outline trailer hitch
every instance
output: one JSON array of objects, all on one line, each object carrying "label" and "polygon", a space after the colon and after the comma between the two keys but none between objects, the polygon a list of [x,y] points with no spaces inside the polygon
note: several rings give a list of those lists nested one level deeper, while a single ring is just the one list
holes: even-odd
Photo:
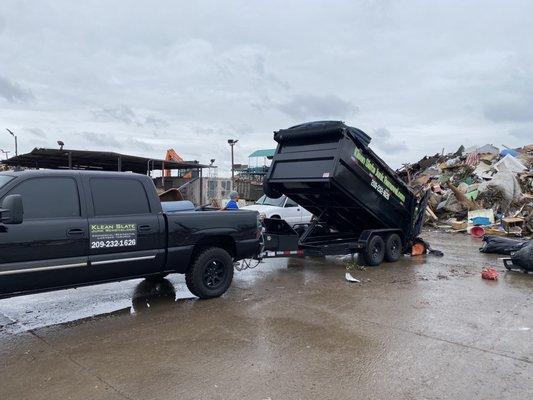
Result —
[{"label": "trailer hitch", "polygon": [[240,271],[238,272],[243,271],[249,269],[253,269],[263,262],[262,258],[259,258],[255,259],[244,259],[238,262],[234,262],[234,266],[235,270]]},{"label": "trailer hitch", "polygon": [[260,265],[259,264],[263,262],[263,255],[265,251],[264,237],[262,233],[261,237],[261,241],[260,246],[257,253],[255,257],[250,259],[245,259],[233,263],[234,268],[238,271],[243,271],[249,269],[253,269]]}]

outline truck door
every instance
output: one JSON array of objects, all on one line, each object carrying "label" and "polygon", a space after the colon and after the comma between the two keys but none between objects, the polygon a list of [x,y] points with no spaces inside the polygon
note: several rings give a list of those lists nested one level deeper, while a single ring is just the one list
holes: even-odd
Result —
[{"label": "truck door", "polygon": [[4,294],[38,290],[71,285],[87,270],[88,252],[88,222],[86,216],[84,202],[80,201],[80,184],[78,175],[71,174],[67,176],[32,177],[22,180],[9,190],[6,195],[19,194],[23,197],[24,219],[20,225],[0,225],[0,294]]},{"label": "truck door", "polygon": [[89,207],[89,260],[91,270],[103,279],[111,279],[159,272],[163,266],[165,242],[165,231],[163,217],[156,210],[152,210],[143,181],[132,175],[124,174],[124,177],[101,177],[92,176],[84,180],[91,206]]},{"label": "truck door", "polygon": [[301,222],[304,223],[310,223],[312,219],[313,215],[313,214],[308,211],[304,208],[300,206],[299,207],[301,211]]}]

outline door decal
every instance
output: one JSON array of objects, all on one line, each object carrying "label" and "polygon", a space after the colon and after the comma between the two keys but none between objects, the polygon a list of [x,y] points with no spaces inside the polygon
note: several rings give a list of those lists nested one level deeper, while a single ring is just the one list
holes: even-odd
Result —
[{"label": "door decal", "polygon": [[132,247],[137,245],[137,224],[128,224],[119,223],[115,224],[90,224],[90,249],[126,247]]}]

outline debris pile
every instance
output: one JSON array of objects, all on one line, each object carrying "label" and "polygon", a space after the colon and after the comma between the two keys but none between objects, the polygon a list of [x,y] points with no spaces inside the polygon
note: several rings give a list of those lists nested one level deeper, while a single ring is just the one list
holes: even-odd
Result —
[{"label": "debris pile", "polygon": [[399,176],[416,192],[420,194],[429,189],[431,193],[426,214],[426,224],[453,232],[462,232],[481,237],[486,234],[505,236],[527,237],[533,235],[533,144],[515,149],[506,148],[502,150],[490,144],[466,149],[462,145],[455,153],[426,156],[415,164],[405,164],[398,172]]}]

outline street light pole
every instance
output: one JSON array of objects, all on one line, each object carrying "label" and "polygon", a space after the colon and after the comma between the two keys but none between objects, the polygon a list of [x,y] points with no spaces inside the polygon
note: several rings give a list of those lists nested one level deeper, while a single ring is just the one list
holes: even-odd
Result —
[{"label": "street light pole", "polygon": [[15,156],[18,156],[18,148],[17,137],[11,130],[6,128],[7,131],[14,137],[15,145]]},{"label": "street light pole", "polygon": [[10,152],[2,149],[0,149],[0,153],[1,151],[5,156],[7,161],[8,157],[8,156]]},{"label": "street light pole", "polygon": [[229,139],[228,140],[228,144],[230,145],[231,149],[231,189],[233,192],[234,188],[234,146],[238,141],[239,140]]}]

